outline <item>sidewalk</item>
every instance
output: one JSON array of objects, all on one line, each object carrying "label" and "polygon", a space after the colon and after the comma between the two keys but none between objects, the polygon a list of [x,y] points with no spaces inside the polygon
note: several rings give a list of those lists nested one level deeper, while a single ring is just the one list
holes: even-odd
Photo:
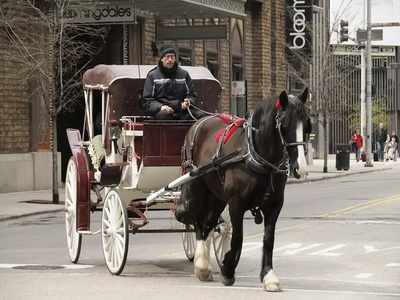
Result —
[{"label": "sidewalk", "polygon": [[[60,204],[56,205],[51,203],[51,190],[18,192],[14,193],[0,193],[0,221],[2,221],[19,218],[27,216],[55,212],[59,212],[64,210],[64,189],[60,189]],[[346,171],[337,171],[335,165],[335,160],[333,159],[328,160],[328,172],[323,174],[323,160],[315,159],[314,158],[313,165],[309,166],[309,172],[308,177],[300,180],[292,178],[288,179],[288,184],[302,183],[323,180],[338,177],[369,172],[373,172],[387,170],[396,168],[400,169],[400,161],[396,162],[374,162],[372,167],[365,167],[363,162],[350,161],[350,170]]]}]

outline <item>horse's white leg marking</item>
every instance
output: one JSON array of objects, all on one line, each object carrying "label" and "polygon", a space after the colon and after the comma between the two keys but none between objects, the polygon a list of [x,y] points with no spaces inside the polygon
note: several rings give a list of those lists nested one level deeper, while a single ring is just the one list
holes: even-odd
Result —
[{"label": "horse's white leg marking", "polygon": [[194,266],[194,270],[195,276],[199,278],[202,281],[211,281],[213,280],[212,276],[212,272],[210,262],[210,251],[211,239],[211,235],[209,235],[208,239],[205,241],[201,240],[197,240],[196,251],[195,249]]},{"label": "horse's white leg marking", "polygon": [[[307,165],[308,167],[307,162],[305,156],[304,147],[303,145],[299,145],[297,146],[298,152],[298,157],[297,161],[299,165],[299,167],[298,174],[302,177],[306,176],[308,174]],[[299,120],[297,124],[296,135],[296,141],[302,142],[304,137],[303,136],[303,123]]]},{"label": "horse's white leg marking", "polygon": [[271,292],[277,292],[281,291],[280,286],[280,282],[278,278],[274,272],[272,268],[264,277],[263,280],[263,284],[264,290]]}]

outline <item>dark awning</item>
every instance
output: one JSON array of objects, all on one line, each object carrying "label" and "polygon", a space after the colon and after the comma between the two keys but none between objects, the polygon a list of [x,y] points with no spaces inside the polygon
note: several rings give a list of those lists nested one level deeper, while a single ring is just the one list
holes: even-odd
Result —
[{"label": "dark awning", "polygon": [[226,0],[222,1],[218,0],[124,0],[116,1],[110,0],[106,1],[90,0],[72,0],[64,10],[64,21],[68,23],[105,24],[122,24],[135,22],[135,16],[163,18],[203,18],[232,17],[241,18],[245,17],[245,6],[246,0]]},{"label": "dark awning", "polygon": [[184,17],[193,18],[197,17],[201,18],[208,17],[222,17],[226,16],[239,17],[245,17],[245,6],[246,0],[227,0],[223,1],[217,0],[162,0],[164,1],[156,0],[135,0],[134,3],[138,9],[150,12],[156,16],[164,18],[169,18]]}]

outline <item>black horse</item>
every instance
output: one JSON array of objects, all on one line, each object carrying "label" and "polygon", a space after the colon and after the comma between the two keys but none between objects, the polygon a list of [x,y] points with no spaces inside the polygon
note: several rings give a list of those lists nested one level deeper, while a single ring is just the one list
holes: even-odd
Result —
[{"label": "black horse", "polygon": [[[298,97],[281,92],[279,98],[261,102],[249,119],[242,124],[236,122],[228,126],[217,116],[205,117],[194,124],[186,136],[183,151],[183,167],[186,172],[196,167],[201,167],[228,155],[234,153],[233,157],[220,164],[216,163],[214,172],[197,178],[182,186],[182,196],[176,206],[176,218],[182,223],[195,225],[197,243],[194,262],[195,274],[200,280],[212,280],[209,258],[210,244],[209,234],[217,224],[220,214],[228,203],[232,229],[231,249],[225,254],[221,268],[222,282],[226,285],[232,285],[235,280],[234,273],[241,254],[243,238],[243,214],[248,210],[258,211],[259,216],[264,215],[263,257],[260,278],[266,291],[280,291],[279,280],[273,270],[272,259],[274,243],[275,226],[284,201],[284,191],[289,171],[297,178],[301,176],[306,166],[304,152],[304,137],[310,130],[310,121],[306,111],[305,103],[308,95],[307,89]],[[232,126],[238,127],[233,133]]]}]

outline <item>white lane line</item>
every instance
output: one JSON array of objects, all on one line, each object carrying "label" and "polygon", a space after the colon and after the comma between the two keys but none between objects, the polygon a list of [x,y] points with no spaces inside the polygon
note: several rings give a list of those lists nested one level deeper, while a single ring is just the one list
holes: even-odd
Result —
[{"label": "white lane line", "polygon": [[284,255],[293,255],[303,251],[309,250],[320,246],[323,245],[320,243],[315,243],[310,245],[302,247],[301,247],[297,249],[291,250],[287,250],[281,254]]},{"label": "white lane line", "polygon": [[372,245],[364,245],[364,250],[365,254],[380,252],[395,250],[396,250],[400,249],[400,246],[399,246],[384,248],[379,249]]},{"label": "white lane line", "polygon": [[244,253],[255,250],[258,250],[262,248],[263,244],[262,242],[244,242],[242,248],[242,253]]},{"label": "white lane line", "polygon": [[384,266],[386,267],[400,267],[400,263],[389,263]]},{"label": "white lane line", "polygon": [[93,265],[79,265],[75,264],[69,265],[56,265],[38,264],[0,264],[0,269],[11,269],[16,267],[31,266],[40,266],[44,265],[48,266],[61,267],[65,269],[76,269],[74,270],[80,269],[84,269],[96,267]]},{"label": "white lane line", "polygon": [[[277,276],[283,281],[287,281],[289,280],[294,281],[298,281],[321,282],[326,282],[333,283],[348,284],[371,285],[371,282],[362,280],[344,280],[329,278],[314,277],[300,276]],[[374,281],[374,284],[378,286],[385,287],[396,287],[396,288],[400,287],[400,284],[396,281],[397,282],[381,281]],[[259,280],[259,276],[249,275],[240,275],[235,277],[239,278],[243,278],[250,279]]]},{"label": "white lane line", "polygon": [[[337,295],[343,294],[350,295],[362,295],[379,296],[383,296],[400,297],[400,293],[395,293],[373,292],[352,291],[350,290],[335,290],[307,289],[285,288],[283,288],[283,292],[287,291],[290,292],[314,293],[336,294]],[[258,287],[234,286],[229,287],[225,286],[218,286],[196,285],[179,285],[176,287],[188,288],[193,289],[191,288],[206,289],[228,289],[235,290],[233,289],[242,290],[262,290],[262,286]]]},{"label": "white lane line", "polygon": [[76,269],[74,270],[82,269],[93,268],[96,266],[94,265],[81,265],[74,264],[70,265],[60,265],[67,269]]},{"label": "white lane line", "polygon": [[338,245],[325,249],[308,254],[311,255],[315,255],[328,256],[333,257],[342,256],[343,254],[344,253],[339,253],[331,252],[331,251],[343,248],[347,245],[345,244],[338,244]]},{"label": "white lane line", "polygon": [[371,273],[359,273],[361,274],[357,274],[355,277],[355,278],[360,279],[366,279],[371,277],[374,275]]}]

